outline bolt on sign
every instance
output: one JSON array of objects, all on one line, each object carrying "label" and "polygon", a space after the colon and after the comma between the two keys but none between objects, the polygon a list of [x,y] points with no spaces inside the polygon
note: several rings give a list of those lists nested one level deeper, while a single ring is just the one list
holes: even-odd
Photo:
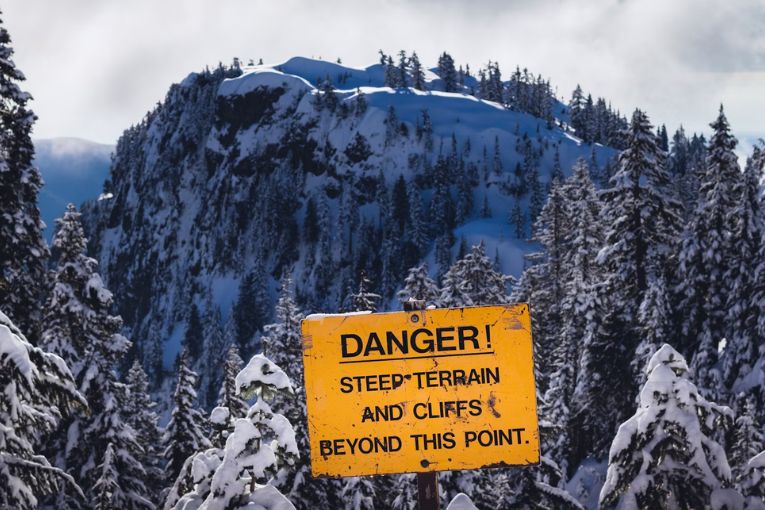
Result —
[{"label": "bolt on sign", "polygon": [[302,328],[308,424],[313,476],[354,476],[483,468],[487,467],[537,464],[539,460],[539,441],[529,305],[518,304],[371,314],[311,315],[302,322]]}]

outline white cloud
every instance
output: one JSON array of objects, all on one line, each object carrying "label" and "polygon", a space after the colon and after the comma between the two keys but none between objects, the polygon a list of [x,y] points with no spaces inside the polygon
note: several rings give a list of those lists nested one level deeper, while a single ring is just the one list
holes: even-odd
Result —
[{"label": "white cloud", "polygon": [[4,4],[4,19],[14,41],[17,63],[26,74],[40,120],[35,131],[38,137],[77,136],[112,143],[123,129],[136,121],[163,96],[169,85],[182,79],[189,72],[237,56],[277,63],[295,55],[342,59],[348,64],[365,65],[375,61],[378,47],[392,53],[399,49],[416,50],[425,62],[434,64],[439,53],[447,49],[459,63],[469,63],[474,70],[492,58],[508,73],[516,64],[548,77],[566,98],[576,84],[607,98],[626,113],[638,105],[647,110],[655,122],[665,122],[671,130],[681,122],[691,130],[705,130],[723,100],[735,132],[764,134],[765,44],[765,4],[757,0],[625,0],[459,1],[455,0],[383,1],[213,0],[90,0],[46,1],[10,0]]}]

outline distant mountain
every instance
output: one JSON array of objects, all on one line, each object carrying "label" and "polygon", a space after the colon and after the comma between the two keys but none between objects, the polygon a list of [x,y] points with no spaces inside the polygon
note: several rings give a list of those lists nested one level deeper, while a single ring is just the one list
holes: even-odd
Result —
[{"label": "distant mountain", "polygon": [[51,239],[55,226],[55,219],[62,215],[68,203],[79,205],[88,200],[96,199],[102,192],[103,184],[109,173],[110,155],[114,149],[114,145],[108,145],[77,138],[54,138],[34,140],[36,153],[35,162],[43,176],[44,184],[39,195],[39,205],[42,217],[47,227],[45,232],[46,238]]}]

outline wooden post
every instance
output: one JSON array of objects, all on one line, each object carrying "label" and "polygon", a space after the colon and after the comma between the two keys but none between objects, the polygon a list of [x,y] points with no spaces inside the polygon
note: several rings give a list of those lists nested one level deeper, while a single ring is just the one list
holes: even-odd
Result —
[{"label": "wooden post", "polygon": [[[440,510],[440,504],[438,480],[438,475],[436,471],[417,473],[418,499],[418,506],[419,510]],[[410,311],[425,310],[426,301],[415,300],[411,299],[408,301],[404,302],[404,311]]]},{"label": "wooden post", "polygon": [[418,506],[419,510],[439,510],[440,506],[438,480],[436,471],[421,473],[417,473],[418,497]]}]

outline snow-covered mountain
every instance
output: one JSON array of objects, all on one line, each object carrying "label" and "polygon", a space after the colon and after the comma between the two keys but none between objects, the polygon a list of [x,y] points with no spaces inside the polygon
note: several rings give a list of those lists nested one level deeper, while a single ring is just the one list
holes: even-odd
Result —
[{"label": "snow-covered mountain", "polygon": [[76,138],[35,139],[35,164],[39,168],[45,183],[39,194],[39,206],[43,220],[46,225],[46,237],[51,238],[55,226],[55,219],[62,216],[68,203],[80,204],[98,197],[102,191],[104,182],[109,172],[110,156],[114,146]]},{"label": "snow-covered mountain", "polygon": [[541,207],[552,175],[560,168],[565,175],[578,157],[594,163],[593,175],[605,174],[614,149],[584,143],[570,133],[566,105],[547,97],[552,118],[545,119],[470,95],[477,82],[472,76],[462,77],[459,92],[443,92],[444,82],[432,71],[424,71],[425,90],[386,87],[386,67],[377,63],[363,70],[306,58],[294,58],[282,64],[222,68],[192,74],[170,88],[165,100],[119,139],[110,171],[113,198],[88,203],[85,212],[91,243],[138,354],[147,366],[170,368],[177,355],[193,307],[209,319],[219,313],[223,323],[229,322],[242,280],[249,274],[262,283],[263,321],[269,320],[278,280],[285,270],[292,271],[298,297],[305,311],[336,311],[349,287],[356,287],[362,271],[384,298],[384,307],[398,306],[394,295],[409,267],[425,260],[436,277],[464,247],[483,241],[502,271],[519,276],[524,264],[523,255],[535,248],[528,240],[531,219]]}]

